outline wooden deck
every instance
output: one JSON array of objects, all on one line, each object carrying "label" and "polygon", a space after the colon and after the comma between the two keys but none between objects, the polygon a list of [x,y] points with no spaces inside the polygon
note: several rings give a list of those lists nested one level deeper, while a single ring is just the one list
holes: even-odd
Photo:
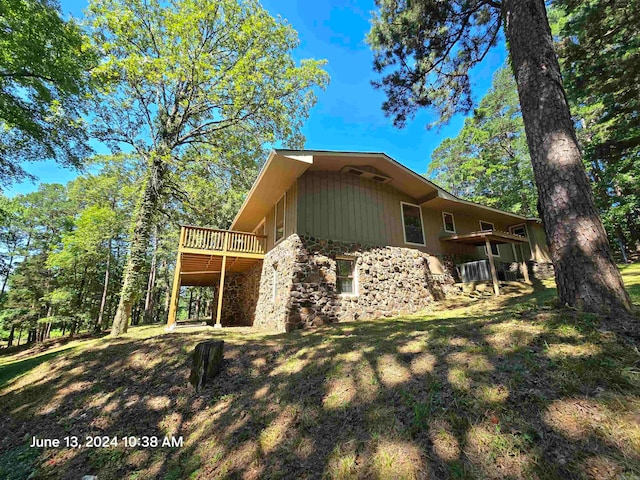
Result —
[{"label": "wooden deck", "polygon": [[244,272],[263,259],[266,251],[266,237],[250,233],[215,229],[193,226],[182,226],[178,248],[177,258],[168,323],[170,327],[175,321],[179,298],[179,291],[181,286],[208,286],[219,285],[218,311],[216,324],[220,324],[220,318],[225,274],[229,272]]}]

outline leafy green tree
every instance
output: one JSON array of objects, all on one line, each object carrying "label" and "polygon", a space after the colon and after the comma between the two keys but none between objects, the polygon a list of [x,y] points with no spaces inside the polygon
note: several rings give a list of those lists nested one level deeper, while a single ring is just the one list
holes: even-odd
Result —
[{"label": "leafy green tree", "polygon": [[112,334],[118,335],[127,329],[133,305],[141,290],[142,274],[150,242],[150,235],[164,197],[181,190],[181,184],[171,182],[171,176],[183,167],[183,159],[194,160],[189,152],[195,150],[224,164],[239,148],[251,150],[276,141],[293,146],[302,145],[300,127],[315,99],[312,88],[327,84],[327,75],[321,68],[323,61],[304,60],[297,66],[290,54],[298,43],[295,31],[287,24],[270,16],[255,0],[182,0],[166,3],[159,0],[94,0],[88,5],[94,41],[106,59],[95,72],[98,77],[110,80],[96,115],[94,134],[116,151],[125,148],[139,156],[144,166],[145,175],[132,229],[130,249]]},{"label": "leafy green tree", "polygon": [[537,215],[536,205],[537,198],[515,82],[512,74],[506,67],[496,71],[491,88],[474,111],[472,116],[465,120],[464,126],[457,137],[445,139],[433,152],[428,172],[434,180],[456,195],[480,203],[527,216]]},{"label": "leafy green tree", "polygon": [[640,2],[619,0],[579,2],[574,0],[561,0],[554,2],[553,17],[554,34],[558,37],[559,55],[564,72],[567,95],[580,125],[578,133],[589,173],[595,185],[596,202],[604,213],[603,218],[611,237],[624,248],[624,243],[640,246]]},{"label": "leafy green tree", "polygon": [[439,113],[440,121],[447,121],[455,112],[469,112],[472,105],[469,70],[482,61],[499,37],[503,26],[518,90],[523,120],[538,193],[540,211],[551,251],[559,297],[563,303],[594,312],[629,312],[630,301],[615,263],[607,237],[595,203],[580,151],[561,76],[544,0],[476,0],[454,1],[424,0],[400,3],[394,0],[377,0],[378,9],[368,38],[375,52],[374,69],[384,75],[377,85],[385,90],[387,100],[382,107],[400,127],[421,107],[432,107]]},{"label": "leafy green tree", "polygon": [[79,25],[73,20],[66,21],[61,17],[57,0],[4,0],[0,4],[0,185],[6,185],[27,175],[19,163],[49,158],[73,166],[79,165],[89,150],[87,146],[87,134],[81,117],[85,112],[86,98],[89,93],[90,69],[96,65],[97,59]]}]

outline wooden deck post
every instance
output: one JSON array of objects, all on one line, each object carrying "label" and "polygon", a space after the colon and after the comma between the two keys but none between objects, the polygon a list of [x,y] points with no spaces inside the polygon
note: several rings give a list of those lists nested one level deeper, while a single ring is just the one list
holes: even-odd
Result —
[{"label": "wooden deck post", "polygon": [[228,232],[225,232],[224,235],[223,254],[221,271],[219,284],[218,295],[217,310],[215,328],[221,328],[221,315],[223,299],[224,286],[226,270],[226,266],[228,246]]},{"label": "wooden deck post", "polygon": [[520,248],[521,258],[522,260],[520,264],[523,274],[525,283],[529,284],[533,283],[530,280],[529,276],[528,269],[525,258],[524,257],[522,244],[520,244]]},{"label": "wooden deck post", "polygon": [[176,317],[179,301],[181,282],[181,277],[180,273],[181,265],[181,253],[179,250],[177,257],[171,296],[167,325],[170,329],[176,322]]},{"label": "wooden deck post", "polygon": [[499,282],[498,284],[497,274],[493,257],[492,253],[490,240],[486,236],[485,238],[487,254],[489,261],[491,272],[494,290],[495,295],[498,296],[500,295]]},{"label": "wooden deck post", "polygon": [[181,249],[184,242],[185,228],[181,226],[181,231],[179,240],[179,244],[173,282],[167,325],[170,329],[176,322],[176,317],[179,301],[181,282]]}]

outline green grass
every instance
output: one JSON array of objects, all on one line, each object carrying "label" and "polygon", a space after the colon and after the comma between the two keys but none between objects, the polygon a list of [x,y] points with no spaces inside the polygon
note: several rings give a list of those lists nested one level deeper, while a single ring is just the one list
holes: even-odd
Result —
[{"label": "green grass", "polygon": [[[463,478],[640,478],[640,354],[627,340],[609,332],[600,318],[553,307],[554,287],[548,280],[535,289],[524,286],[507,289],[504,296],[472,300],[466,297],[450,299],[419,315],[341,324],[286,334],[268,334],[245,328],[217,330],[197,328],[166,333],[162,327],[140,327],[117,339],[104,338],[79,341],[30,358],[27,351],[0,359],[0,412],[7,423],[0,444],[0,472],[10,471],[13,463],[41,478],[80,478],[87,473],[103,478]],[[25,448],[26,434],[52,438],[87,433],[110,435],[183,435],[184,448],[174,449],[30,450]],[[225,369],[206,390],[197,395],[187,383],[191,352],[197,342],[213,338],[225,339]],[[640,264],[621,268],[634,302],[640,303]]]},{"label": "green grass", "polygon": [[636,264],[625,265],[619,266],[624,279],[626,287],[631,297],[633,303],[640,306],[640,263],[634,263]]},{"label": "green grass", "polygon": [[5,365],[0,366],[0,389],[8,383],[23,375],[38,366],[46,362],[49,362],[73,347],[67,347],[67,348],[49,352],[33,357],[4,364]]}]

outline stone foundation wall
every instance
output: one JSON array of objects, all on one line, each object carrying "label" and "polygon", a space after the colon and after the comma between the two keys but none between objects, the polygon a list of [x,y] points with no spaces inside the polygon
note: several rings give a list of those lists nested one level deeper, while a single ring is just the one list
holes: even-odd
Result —
[{"label": "stone foundation wall", "polygon": [[552,263],[532,262],[529,265],[529,269],[533,274],[534,277],[541,280],[554,277],[554,268]]},{"label": "stone foundation wall", "polygon": [[255,321],[255,313],[259,297],[261,277],[263,266],[263,262],[259,262],[242,275],[241,284],[240,306],[243,315],[246,320],[248,325],[253,325]]},{"label": "stone foundation wall", "polygon": [[[443,299],[452,280],[451,274],[432,275],[429,266],[429,255],[416,249],[397,247],[384,247],[303,237],[293,234],[266,255],[263,265],[254,325],[264,328],[286,331],[305,326],[315,325],[342,320],[368,319],[412,313],[424,308],[435,299]],[[356,263],[357,295],[341,295],[336,292],[336,259],[339,255],[353,257]],[[274,297],[274,265],[277,271],[276,290]]]},{"label": "stone foundation wall", "polygon": [[257,303],[255,309],[255,319],[253,325],[259,328],[278,331],[288,331],[287,321],[291,304],[291,292],[294,275],[294,268],[299,251],[303,248],[300,239],[295,233],[283,240],[265,255],[260,276]]},{"label": "stone foundation wall", "polygon": [[[224,294],[221,315],[221,322],[223,326],[253,326],[256,307],[258,299],[260,280],[260,276],[262,269],[262,264],[258,263],[245,273],[227,273],[225,277]],[[215,323],[215,314],[217,310],[218,290],[217,285],[214,285],[214,309],[212,323]]]}]

